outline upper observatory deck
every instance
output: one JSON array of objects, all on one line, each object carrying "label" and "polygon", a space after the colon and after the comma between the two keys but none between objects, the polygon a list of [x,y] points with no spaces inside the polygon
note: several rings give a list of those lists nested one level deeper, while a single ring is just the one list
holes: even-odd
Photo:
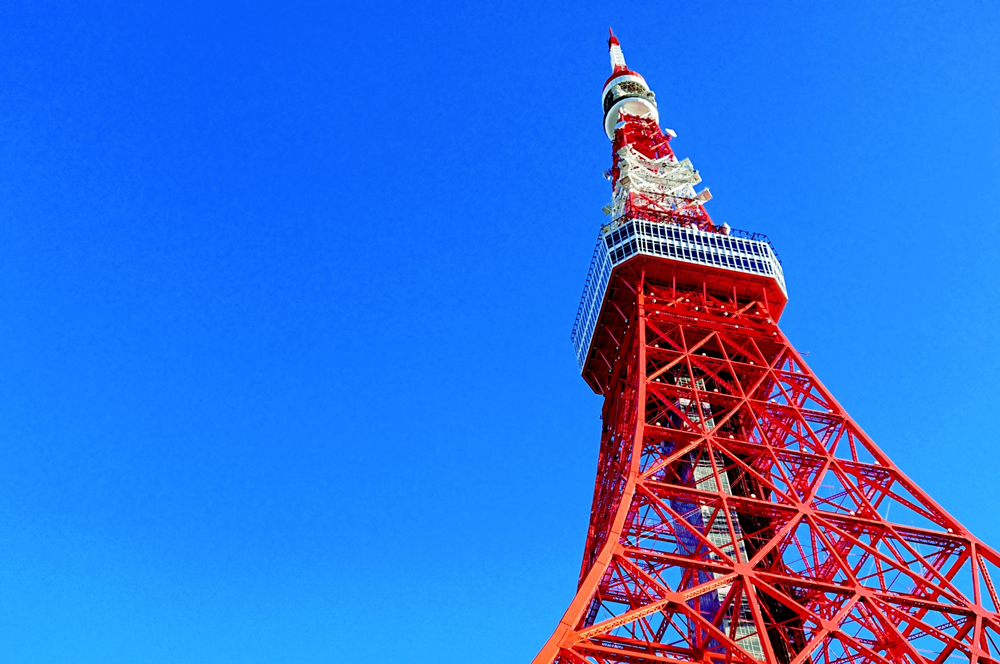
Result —
[{"label": "upper observatory deck", "polygon": [[[600,232],[584,287],[584,291],[571,335],[581,372],[585,364],[613,270],[638,255],[664,258],[681,263],[727,271],[773,279],[787,297],[787,293],[780,259],[766,236],[728,228],[725,224],[719,232],[702,230],[696,227],[626,218],[604,226]],[[736,278],[729,280],[704,270],[710,282],[706,287],[713,292],[727,291],[742,280]],[[687,276],[695,276],[701,270],[680,270]],[[729,288],[719,288],[726,281],[732,282]],[[782,305],[780,298],[775,298],[775,305]]]},{"label": "upper observatory deck", "polygon": [[[714,224],[703,207],[712,198],[707,188],[697,193],[694,188],[702,179],[688,159],[677,160],[669,144],[674,132],[660,130],[656,97],[639,74],[627,68],[618,40],[612,34],[609,40],[612,74],[603,88],[604,128],[614,145],[612,169],[605,174],[613,183],[612,203],[604,209],[612,220],[601,228],[571,337],[581,372],[594,389],[601,392],[600,374],[610,371],[617,348],[615,329],[627,324],[635,294],[615,286],[615,275],[641,272],[649,279],[677,287],[704,289],[705,294],[745,302],[754,300],[766,303],[769,316],[777,321],[788,299],[781,262],[766,236]],[[601,370],[588,366],[600,356]]]}]

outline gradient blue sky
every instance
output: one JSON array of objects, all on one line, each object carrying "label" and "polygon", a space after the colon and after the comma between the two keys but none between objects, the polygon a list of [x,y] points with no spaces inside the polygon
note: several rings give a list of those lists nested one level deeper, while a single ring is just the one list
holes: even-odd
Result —
[{"label": "gradient blue sky", "polygon": [[594,480],[601,404],[578,376],[568,338],[608,191],[609,143],[601,131],[600,89],[608,73],[606,28],[613,24],[629,61],[657,91],[664,125],[676,130],[675,150],[692,159],[716,197],[708,207],[716,221],[769,234],[783,258],[791,299],[782,326],[841,402],[900,466],[979,536],[998,547],[1000,244],[1000,10],[994,2],[920,3],[422,3],[5,3],[0,14],[0,662],[189,663],[324,662],[526,662],[541,647],[575,590]]}]

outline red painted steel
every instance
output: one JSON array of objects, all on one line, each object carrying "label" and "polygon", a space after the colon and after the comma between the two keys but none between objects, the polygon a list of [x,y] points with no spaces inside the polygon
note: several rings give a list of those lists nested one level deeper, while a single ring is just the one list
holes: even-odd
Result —
[{"label": "red painted steel", "polygon": [[[605,303],[612,313],[602,317],[594,340],[613,339],[604,349],[612,368],[589,382],[605,395],[604,424],[593,504],[578,591],[552,636],[534,660],[537,664],[586,662],[644,664],[714,663],[937,664],[954,661],[1000,662],[1000,602],[994,582],[1000,572],[1000,557],[955,520],[900,471],[848,415],[808,367],[776,324],[781,306],[765,278],[748,274],[742,291],[715,287],[707,275],[689,274],[679,286],[675,275],[684,267],[664,258],[637,255],[614,270]],[[648,156],[671,149],[654,123],[626,116],[615,137],[615,153],[626,141]],[[638,200],[628,214],[666,223],[716,228],[702,210],[664,214]]]}]

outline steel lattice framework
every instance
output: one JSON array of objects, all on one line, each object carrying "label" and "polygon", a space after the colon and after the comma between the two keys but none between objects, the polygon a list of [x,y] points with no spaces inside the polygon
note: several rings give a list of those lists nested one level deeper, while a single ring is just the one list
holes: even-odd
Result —
[{"label": "steel lattice framework", "polygon": [[[701,206],[709,197],[691,188],[700,180],[688,161],[678,162],[659,128],[655,102],[641,77],[627,70],[617,40],[611,37],[613,74],[605,88],[606,125],[614,142],[612,222],[602,230],[597,255],[606,258],[607,274],[591,271],[574,334],[584,379],[605,398],[597,480],[578,593],[535,662],[665,664],[704,662],[943,664],[947,661],[1000,662],[1000,600],[992,580],[1000,571],[1000,558],[911,482],[865,434],[814,375],[776,324],[786,300],[782,274],[749,267],[747,256],[777,261],[777,256],[747,242],[763,242],[715,225]],[[722,258],[708,256],[692,238],[706,235]],[[660,234],[661,227],[687,229],[696,235]],[[599,304],[587,324],[587,298]],[[615,252],[632,242],[632,252]]]}]

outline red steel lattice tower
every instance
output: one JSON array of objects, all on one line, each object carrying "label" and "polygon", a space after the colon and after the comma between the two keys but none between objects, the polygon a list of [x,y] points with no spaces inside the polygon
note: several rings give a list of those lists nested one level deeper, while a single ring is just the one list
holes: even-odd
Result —
[{"label": "red steel lattice tower", "polygon": [[534,662],[661,664],[693,662],[787,664],[1000,662],[1000,603],[995,586],[1000,558],[903,474],[847,414],[807,366],[776,324],[788,299],[780,261],[766,237],[715,224],[704,209],[709,191],[694,192],[701,179],[688,160],[678,161],[670,146],[673,131],[661,132],[655,98],[642,77],[628,68],[614,34],[609,40],[613,72],[603,91],[605,131],[613,143],[611,220],[601,230],[572,338],[584,380],[605,398],[597,479],[577,595]]}]

